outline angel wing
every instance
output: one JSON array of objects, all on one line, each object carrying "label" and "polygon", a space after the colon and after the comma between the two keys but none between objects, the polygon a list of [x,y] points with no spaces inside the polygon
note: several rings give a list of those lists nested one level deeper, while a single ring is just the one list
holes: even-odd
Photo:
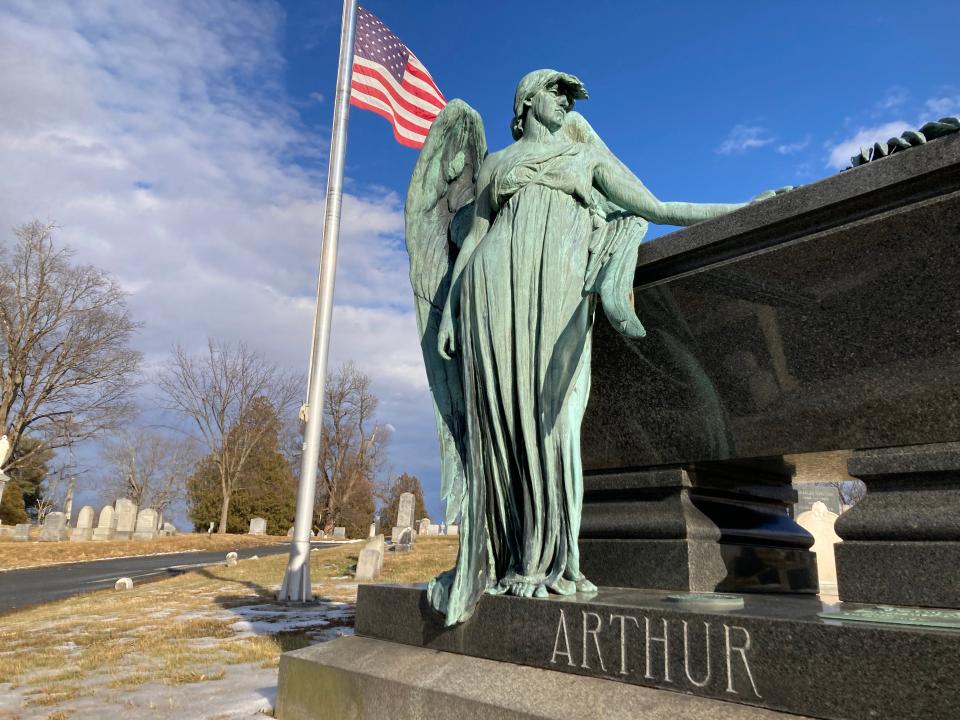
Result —
[{"label": "angel wing", "polygon": [[[594,189],[594,205],[600,214],[591,244],[591,254],[585,281],[585,291],[598,293],[605,315],[616,330],[628,338],[643,338],[646,332],[635,311],[633,297],[633,281],[637,262],[639,246],[649,226],[646,220],[617,206]],[[627,172],[631,172],[609,149],[585,119],[578,112],[569,112],[563,128],[573,141],[593,145],[600,149]]]},{"label": "angel wing", "polygon": [[488,150],[480,115],[462,100],[454,99],[447,104],[433,122],[417,161],[408,189],[405,211],[405,234],[410,263],[410,280],[413,291],[422,352],[434,404],[441,452],[441,495],[446,504],[446,521],[452,524],[460,511],[465,489],[463,469],[463,443],[465,439],[465,406],[459,362],[443,360],[437,349],[438,331],[449,289],[451,272],[459,249],[470,227],[476,193],[476,177]]}]

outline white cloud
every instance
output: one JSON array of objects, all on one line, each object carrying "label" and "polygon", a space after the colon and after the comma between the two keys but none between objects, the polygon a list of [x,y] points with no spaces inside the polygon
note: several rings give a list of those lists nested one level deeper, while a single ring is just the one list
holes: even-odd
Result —
[{"label": "white cloud", "polygon": [[795,143],[778,144],[775,149],[778,154],[785,155],[791,155],[806,149],[809,145],[811,140],[809,136],[803,140]]},{"label": "white cloud", "polygon": [[877,142],[885,142],[889,139],[900,135],[914,126],[910,123],[901,120],[873,127],[859,128],[855,134],[839,142],[828,146],[829,155],[827,166],[839,170],[849,166],[851,158],[859,153],[861,146],[871,146]]},{"label": "white cloud", "polygon": [[928,99],[925,104],[925,108],[933,117],[928,119],[935,120],[947,116],[955,116],[960,115],[960,94],[953,96],[944,96]]},{"label": "white cloud", "polygon": [[[281,90],[283,60],[277,47],[284,15],[270,2],[242,4],[224,0],[141,3],[113,0],[54,1],[8,0],[0,12],[0,230],[38,217],[61,225],[58,239],[76,249],[79,259],[110,271],[130,294],[131,310],[146,326],[135,341],[152,367],[163,359],[174,342],[199,348],[208,335],[245,341],[285,365],[305,372],[308,357],[322,228],[324,178],[291,162],[291,157],[324,155],[325,138],[306,130]],[[403,246],[401,200],[389,192],[370,188],[367,195],[345,195],[330,365],[352,358],[371,375],[382,400],[382,418],[395,426],[393,463],[401,470],[429,474],[437,464],[432,415],[417,339]]]},{"label": "white cloud", "polygon": [[903,106],[906,102],[909,96],[907,90],[899,86],[893,86],[887,90],[884,96],[875,104],[878,111],[888,111],[895,110]]},{"label": "white cloud", "polygon": [[736,125],[730,132],[726,139],[716,148],[715,152],[722,155],[741,154],[749,150],[764,146],[773,142],[775,138],[769,136],[765,128],[754,126]]}]

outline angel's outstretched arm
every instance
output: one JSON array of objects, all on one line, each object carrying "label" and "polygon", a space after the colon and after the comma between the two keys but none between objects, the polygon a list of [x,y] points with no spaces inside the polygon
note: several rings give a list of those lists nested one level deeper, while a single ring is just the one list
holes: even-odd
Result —
[{"label": "angel's outstretched arm", "polygon": [[624,166],[605,146],[595,146],[596,164],[594,171],[594,185],[615,204],[652,222],[659,224],[686,226],[730,212],[744,206],[744,204],[712,204],[673,202],[663,202],[656,198],[631,171]]}]

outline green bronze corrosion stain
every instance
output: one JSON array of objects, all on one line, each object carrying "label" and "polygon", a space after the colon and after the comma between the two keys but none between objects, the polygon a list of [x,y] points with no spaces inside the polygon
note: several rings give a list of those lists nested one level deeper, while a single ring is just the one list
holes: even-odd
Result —
[{"label": "green bronze corrosion stain", "polygon": [[451,625],[467,620],[483,593],[531,597],[592,591],[597,588],[580,572],[578,545],[583,487],[579,435],[589,391],[591,334],[597,298],[613,327],[629,338],[641,339],[646,333],[633,307],[632,285],[638,247],[650,222],[685,226],[735,210],[742,205],[661,202],[619,161],[572,105],[588,95],[578,77],[553,70],[537,70],[521,79],[514,97],[513,145],[489,155],[481,117],[462,100],[451,101],[434,121],[410,180],[405,215],[411,279],[425,364],[435,406],[441,450],[441,494],[447,505],[446,522],[460,518],[460,549],[456,567],[429,584],[430,605]]},{"label": "green bronze corrosion stain", "polygon": [[818,613],[819,617],[828,620],[832,620],[931,627],[960,630],[960,611],[956,610],[921,608],[897,606],[877,606],[850,610],[828,611]]}]

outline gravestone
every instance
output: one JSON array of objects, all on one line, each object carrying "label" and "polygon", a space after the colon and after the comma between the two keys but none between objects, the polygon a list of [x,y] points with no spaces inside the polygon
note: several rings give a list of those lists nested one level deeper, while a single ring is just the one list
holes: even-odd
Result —
[{"label": "gravestone", "polygon": [[365,547],[375,549],[379,554],[379,559],[377,569],[378,576],[382,571],[383,563],[386,546],[384,537],[382,534],[378,534],[373,538],[369,540]]},{"label": "gravestone", "polygon": [[286,534],[288,538],[293,538],[294,534],[294,527],[291,526],[288,530]]},{"label": "gravestone", "polygon": [[835,545],[842,541],[835,531],[835,524],[839,515],[830,511],[824,502],[816,501],[810,510],[804,512],[797,516],[796,521],[814,537],[814,543],[811,549],[816,555],[819,580],[820,594],[836,595],[838,590],[835,555]]},{"label": "gravestone", "polygon": [[145,508],[137,514],[135,529],[132,539],[139,540],[153,540],[157,538],[158,532],[158,527],[157,525],[159,517],[157,511],[151,508]]},{"label": "gravestone", "polygon": [[449,524],[447,528],[446,534],[448,535],[457,536],[459,530],[458,525],[454,524]]},{"label": "gravestone", "polygon": [[341,540],[346,539],[345,527],[339,526],[335,526],[333,533],[333,538],[336,540]]},{"label": "gravestone", "polygon": [[110,505],[105,505],[99,514],[97,526],[93,533],[93,540],[97,541],[112,540],[116,529],[116,520],[114,507]]},{"label": "gravestone", "polygon": [[130,500],[125,498],[119,498],[115,504],[115,528],[113,539],[118,540],[130,540],[135,532],[138,513],[137,505]]},{"label": "gravestone", "polygon": [[837,515],[841,514],[840,494],[836,486],[816,484],[794,484],[794,488],[797,492],[798,500],[793,506],[793,516],[798,519],[801,514],[813,509],[815,503],[822,502],[828,511]]},{"label": "gravestone", "polygon": [[415,501],[415,497],[413,493],[403,493],[400,497],[397,518],[397,526],[402,529],[408,527],[413,527],[414,523]]},{"label": "gravestone", "polygon": [[424,518],[419,521],[417,528],[417,535],[427,535],[431,526],[431,522],[429,518]]},{"label": "gravestone", "polygon": [[377,533],[376,532],[376,523],[371,523],[369,527],[368,537],[371,538],[375,537]]},{"label": "gravestone", "polygon": [[395,545],[395,550],[399,552],[405,552],[410,550],[414,543],[416,535],[412,527],[406,527],[401,530],[398,536],[398,539]]},{"label": "gravestone", "polygon": [[438,536],[440,533],[440,526],[431,524],[427,528],[425,533],[429,536]]},{"label": "gravestone", "polygon": [[161,534],[165,536],[172,536],[176,535],[178,531],[174,524],[167,522],[163,523]]},{"label": "gravestone", "polygon": [[238,555],[236,551],[232,551],[226,554],[225,561],[225,565],[228,567],[235,567],[238,563]]},{"label": "gravestone", "polygon": [[13,540],[18,541],[30,541],[31,524],[27,523],[23,523],[15,525]]},{"label": "gravestone", "polygon": [[355,576],[356,582],[367,582],[376,578],[379,574],[381,562],[381,553],[374,547],[366,547],[360,553]]},{"label": "gravestone", "polygon": [[404,528],[398,526],[394,526],[391,530],[391,543],[395,545],[399,542],[400,536]]},{"label": "gravestone", "polygon": [[252,517],[250,521],[248,534],[253,535],[266,535],[267,524],[265,519],[261,517]]},{"label": "gravestone", "polygon": [[54,542],[66,540],[69,533],[67,526],[67,519],[65,513],[61,512],[50,512],[45,516],[38,540],[42,542]]},{"label": "gravestone", "polygon": [[12,537],[15,531],[14,526],[4,526],[0,522],[0,537]]},{"label": "gravestone", "polygon": [[92,539],[94,531],[93,524],[95,516],[95,509],[91,506],[85,506],[79,511],[76,526],[72,531],[70,539],[73,541],[87,541]]}]

